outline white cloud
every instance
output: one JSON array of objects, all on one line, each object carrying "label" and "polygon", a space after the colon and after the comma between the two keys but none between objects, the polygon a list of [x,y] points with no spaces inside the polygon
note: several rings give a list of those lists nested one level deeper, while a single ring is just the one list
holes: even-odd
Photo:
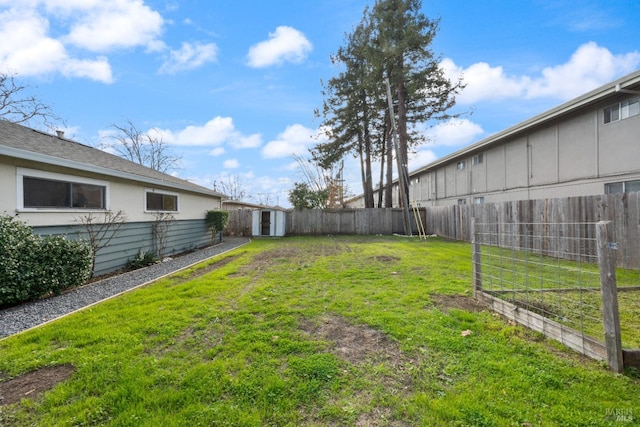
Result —
[{"label": "white cloud", "polygon": [[225,151],[224,147],[217,147],[209,151],[209,153],[208,153],[210,156],[217,157],[225,153],[226,149]]},{"label": "white cloud", "polygon": [[410,172],[424,166],[435,161],[438,157],[435,152],[429,149],[423,149],[425,150],[420,150],[413,154],[409,155],[409,159],[408,168]]},{"label": "white cloud", "polygon": [[278,158],[287,157],[293,155],[300,155],[304,154],[309,146],[317,142],[317,131],[307,128],[299,124],[294,124],[286,128],[284,132],[280,133],[275,140],[268,142],[262,150],[262,154],[264,158]]},{"label": "white cloud", "polygon": [[461,74],[466,85],[465,89],[456,97],[456,101],[461,104],[472,104],[480,101],[496,99],[513,98],[521,96],[529,80],[529,77],[508,77],[501,66],[493,67],[484,62],[476,63],[465,69],[458,66],[451,60],[447,58],[443,60],[440,64],[446,75],[451,81],[456,81]]},{"label": "white cloud", "polygon": [[197,68],[207,63],[216,62],[218,49],[216,45],[212,43],[208,44],[199,44],[183,43],[180,50],[173,50],[169,52],[169,57],[162,66],[159,71],[161,73],[172,74]]},{"label": "white cloud", "polygon": [[592,42],[581,45],[567,62],[558,66],[545,68],[542,72],[542,77],[535,79],[527,89],[526,98],[555,97],[563,99],[570,99],[613,80],[617,77],[634,71],[640,64],[640,50],[621,55],[614,55],[607,49]]},{"label": "white cloud", "polygon": [[238,133],[235,138],[230,139],[230,145],[235,148],[239,149],[248,148],[256,148],[262,145],[262,134],[254,134],[247,136],[243,136]]},{"label": "white cloud", "polygon": [[[192,125],[178,131],[155,128],[150,130],[149,133],[155,133],[161,135],[164,141],[170,144],[182,146],[210,146],[215,147],[225,145],[229,145],[235,148],[254,148],[261,145],[261,136],[257,134],[247,136],[236,130],[232,118],[218,116],[201,126],[196,126]],[[220,151],[216,151],[213,155],[219,155]]]},{"label": "white cloud", "polygon": [[0,71],[13,71],[25,76],[60,74],[64,76],[86,78],[105,83],[112,83],[114,79],[108,59],[104,55],[93,58],[82,58],[82,51],[95,52],[106,52],[118,49],[142,46],[151,51],[166,48],[159,38],[162,32],[164,21],[159,13],[153,10],[140,0],[114,0],[110,1],[94,0],[26,0],[18,2],[5,2],[9,7],[0,12]]},{"label": "white cloud", "polygon": [[249,66],[257,68],[280,64],[286,61],[291,62],[299,62],[303,61],[312,49],[312,45],[302,32],[288,26],[278,26],[274,33],[269,33],[269,39],[256,44],[250,48],[248,55],[248,62]]},{"label": "white cloud", "polygon": [[51,6],[55,5],[66,11],[70,17],[78,16],[72,24],[70,33],[63,39],[71,44],[92,51],[105,52],[121,48],[129,48],[139,46],[145,46],[152,51],[159,47],[158,39],[162,32],[164,21],[161,15],[139,0],[114,0],[101,2],[90,1],[83,7],[81,2],[71,2],[71,5],[65,7],[63,2],[48,2]]},{"label": "white cloud", "polygon": [[420,130],[425,134],[432,146],[465,146],[475,141],[478,136],[484,133],[481,126],[467,119],[453,119],[446,122],[439,123],[434,126],[427,129]]},{"label": "white cloud", "polygon": [[49,21],[34,11],[11,9],[0,13],[0,68],[1,72],[16,72],[21,75],[26,76],[46,75],[59,72],[65,76],[86,78],[107,83],[114,82],[110,66],[106,58],[102,57],[95,59],[79,59],[70,57],[65,47],[60,41],[47,36],[49,29]]},{"label": "white cloud", "polygon": [[236,159],[228,159],[223,162],[223,167],[226,169],[235,169],[239,167],[239,161]]},{"label": "white cloud", "polygon": [[567,100],[585,93],[638,68],[640,64],[640,51],[635,51],[624,54],[616,55],[592,41],[579,46],[566,63],[543,69],[540,76],[509,76],[501,66],[493,67],[484,62],[473,64],[465,69],[456,65],[451,59],[442,60],[441,66],[449,79],[456,80],[461,74],[467,86],[457,98],[459,104],[471,104],[488,100],[520,98],[550,98]]}]

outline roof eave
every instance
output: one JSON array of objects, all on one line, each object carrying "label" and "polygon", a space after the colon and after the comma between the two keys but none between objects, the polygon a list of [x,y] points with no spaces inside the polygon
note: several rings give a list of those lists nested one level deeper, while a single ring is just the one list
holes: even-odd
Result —
[{"label": "roof eave", "polygon": [[620,92],[626,88],[640,83],[640,71],[637,71],[591,91],[579,97],[573,99],[558,106],[492,135],[469,146],[441,158],[410,173],[411,175],[425,171],[449,162],[466,154],[473,152],[491,145],[497,142],[529,130],[541,124],[555,119],[564,115],[575,111],[586,105],[597,102],[610,95]]},{"label": "roof eave", "polygon": [[82,171],[96,173],[117,178],[138,182],[151,185],[162,186],[184,191],[222,198],[222,194],[202,187],[202,190],[172,182],[120,171],[94,165],[88,165],[83,163],[57,157],[6,146],[0,145],[0,155],[53,165]]}]

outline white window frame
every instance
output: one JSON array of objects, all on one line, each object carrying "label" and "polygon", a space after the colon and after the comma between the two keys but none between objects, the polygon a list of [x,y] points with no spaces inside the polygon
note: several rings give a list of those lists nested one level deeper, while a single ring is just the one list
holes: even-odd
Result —
[{"label": "white window frame", "polygon": [[[145,188],[144,193],[144,201],[143,199],[144,207],[144,212],[153,214],[158,213],[179,213],[180,207],[180,198],[178,193],[150,188]],[[147,193],[162,194],[162,195],[175,196],[176,198],[176,211],[166,210],[149,210],[147,207]]]},{"label": "white window frame", "polygon": [[484,204],[484,196],[473,197],[473,204]]},{"label": "white window frame", "polygon": [[[618,194],[627,193],[629,192],[628,188],[629,184],[636,184],[640,183],[640,180],[628,180],[626,181],[620,181],[608,183],[605,183],[605,194]],[[622,187],[622,192],[611,192],[611,186],[615,185],[621,185]]]},{"label": "white window frame", "polygon": [[483,163],[483,153],[479,153],[479,154],[473,156],[472,159],[472,166],[475,166]]},{"label": "white window frame", "polygon": [[464,160],[460,160],[462,161],[458,161],[456,166],[457,170],[459,170],[460,171],[465,169],[466,165]]},{"label": "white window frame", "polygon": [[[16,170],[16,212],[69,212],[74,213],[79,212],[83,213],[92,212],[103,212],[109,210],[110,206],[110,183],[106,181],[73,175],[45,171],[19,167]],[[92,208],[88,209],[84,208],[52,208],[54,207],[40,208],[24,207],[24,188],[23,177],[29,177],[82,184],[87,184],[105,187],[105,205],[104,209]]]},{"label": "white window frame", "polygon": [[[617,103],[609,105],[603,109],[603,123],[608,124],[612,123],[632,117],[640,114],[640,97],[630,97],[632,98],[625,99]],[[613,111],[617,111],[617,117],[612,119],[611,117]],[[609,121],[607,121],[607,114],[609,117]]]}]

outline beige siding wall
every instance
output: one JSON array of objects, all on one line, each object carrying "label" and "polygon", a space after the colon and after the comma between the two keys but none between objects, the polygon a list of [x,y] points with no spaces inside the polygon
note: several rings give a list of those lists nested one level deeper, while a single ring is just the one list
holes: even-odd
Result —
[{"label": "beige siding wall", "polygon": [[602,175],[608,175],[622,172],[637,171],[640,167],[640,115],[604,125],[601,117],[599,120],[599,155],[598,159],[599,163],[599,173]]},{"label": "beige siding wall", "polygon": [[14,165],[9,163],[9,159],[0,156],[0,185],[2,189],[2,197],[0,197],[0,214],[5,214],[14,215],[16,208],[16,198],[15,194],[16,182],[16,169]]},{"label": "beige siding wall", "polygon": [[597,176],[597,158],[598,154],[597,149],[598,142],[596,136],[597,114],[594,110],[577,117],[564,121],[558,125],[559,141],[559,182],[595,177]]},{"label": "beige siding wall", "polygon": [[[221,202],[219,198],[203,196],[194,193],[180,192],[172,189],[152,186],[120,180],[114,180],[108,177],[96,175],[90,176],[81,175],[72,170],[66,170],[59,168],[48,168],[47,166],[20,161],[19,166],[23,168],[56,173],[79,178],[88,178],[104,181],[108,185],[107,209],[116,212],[122,209],[126,214],[129,222],[153,221],[155,217],[155,212],[145,212],[145,190],[153,190],[178,195],[178,212],[172,213],[176,220],[188,220],[203,219],[206,210],[220,210]],[[98,215],[103,211],[90,211],[78,209],[61,210],[49,209],[36,211],[25,209],[18,211],[17,178],[18,166],[9,159],[0,158],[0,182],[2,186],[3,194],[10,195],[0,198],[0,213],[5,213],[11,215],[18,213],[21,220],[32,226],[72,225],[77,223],[79,218],[91,212]]]},{"label": "beige siding wall", "polygon": [[505,144],[505,187],[511,189],[511,188],[526,187],[528,183],[529,168],[528,161],[527,138],[520,138]]},{"label": "beige siding wall", "polygon": [[501,145],[488,149],[484,154],[487,171],[486,181],[487,185],[486,191],[489,192],[501,191],[506,188],[505,176],[506,174],[505,147],[502,143]]},{"label": "beige siding wall", "polygon": [[483,162],[473,165],[473,161],[471,161],[469,167],[469,171],[471,178],[471,192],[474,194],[479,193],[483,193],[487,191],[487,160],[483,153]]},{"label": "beige siding wall", "polygon": [[529,154],[529,179],[530,185],[540,185],[558,183],[558,152],[557,127],[543,129],[528,136]]}]

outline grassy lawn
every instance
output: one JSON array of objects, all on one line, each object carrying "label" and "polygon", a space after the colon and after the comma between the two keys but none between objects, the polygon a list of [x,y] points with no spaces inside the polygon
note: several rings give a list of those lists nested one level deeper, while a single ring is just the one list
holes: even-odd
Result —
[{"label": "grassy lawn", "polygon": [[[488,246],[483,246],[482,253],[483,288],[501,298],[554,320],[601,341],[604,341],[604,330],[600,284],[600,275],[596,258],[590,257],[590,262],[580,262],[539,255],[525,251],[517,251]],[[640,282],[640,271],[617,268],[616,275],[616,282],[619,289],[618,297],[623,348],[632,349],[640,348],[640,307],[637,302],[640,297],[640,290],[636,289]]]},{"label": "grassy lawn", "polygon": [[479,307],[471,298],[471,252],[469,244],[386,237],[326,237],[261,240],[140,289],[29,332],[0,341],[0,380],[8,380],[45,367],[63,366],[70,375],[45,394],[30,393],[18,403],[0,406],[0,425],[13,426],[223,426],[607,426],[633,425],[640,420],[640,375],[634,370],[615,376],[600,363],[591,361]]}]

